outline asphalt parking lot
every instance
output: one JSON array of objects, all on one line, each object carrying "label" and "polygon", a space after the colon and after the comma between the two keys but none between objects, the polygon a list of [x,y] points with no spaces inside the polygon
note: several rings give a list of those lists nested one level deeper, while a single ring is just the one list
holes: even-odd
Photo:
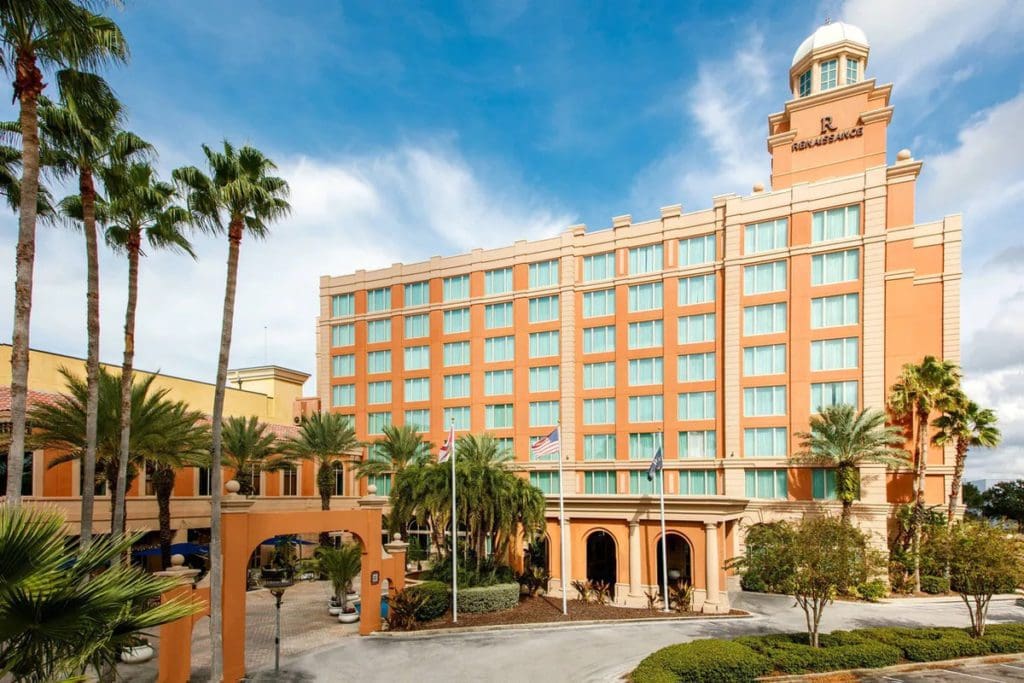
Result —
[{"label": "asphalt parking lot", "polygon": [[1005,662],[959,666],[883,675],[870,675],[862,677],[861,681],[873,683],[947,682],[968,683],[972,681],[1024,681],[1024,658],[1020,658]]}]

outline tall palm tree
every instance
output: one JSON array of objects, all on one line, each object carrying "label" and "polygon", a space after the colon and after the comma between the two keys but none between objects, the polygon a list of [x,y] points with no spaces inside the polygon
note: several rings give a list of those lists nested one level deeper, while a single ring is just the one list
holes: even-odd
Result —
[{"label": "tall palm tree", "polygon": [[864,463],[877,463],[893,466],[906,465],[909,459],[907,453],[899,447],[904,444],[902,429],[885,425],[886,414],[879,410],[864,409],[858,412],[850,405],[842,404],[829,407],[810,419],[810,431],[796,434],[801,439],[803,450],[792,458],[795,462],[832,467],[836,469],[836,494],[842,505],[841,519],[849,524],[853,502],[858,497],[860,489],[859,466]]},{"label": "tall palm tree", "polygon": [[976,402],[972,401],[962,392],[955,392],[942,408],[944,413],[931,424],[939,430],[932,440],[939,446],[953,444],[956,451],[955,468],[950,490],[947,513],[948,524],[953,525],[956,504],[959,499],[963,473],[968,450],[972,447],[996,447],[1001,441],[1001,431],[996,427],[997,417],[993,410],[981,408]]},{"label": "tall palm tree", "polygon": [[890,389],[888,402],[890,411],[896,419],[909,420],[915,440],[915,496],[914,513],[911,520],[913,543],[915,591],[920,592],[920,542],[925,510],[925,491],[929,421],[931,413],[940,407],[959,387],[961,374],[958,366],[952,362],[940,360],[930,355],[924,357],[920,364],[905,364],[896,383]]},{"label": "tall palm tree", "polygon": [[[91,69],[113,61],[126,61],[128,52],[127,44],[118,26],[108,18],[96,14],[74,0],[0,0],[0,63],[13,77],[14,98],[19,101],[19,120],[22,148],[18,239],[17,243],[15,297],[12,343],[11,418],[12,423],[10,452],[19,454],[24,451],[29,353],[29,338],[40,168],[40,147],[37,104],[45,87],[43,71],[64,68]],[[19,456],[9,461],[7,497],[12,504],[21,504],[20,484],[24,464]]]},{"label": "tall palm tree", "polygon": [[[283,439],[280,444],[285,463],[293,464],[298,460],[307,460],[313,462],[317,470],[317,487],[322,510],[330,510],[330,499],[334,492],[334,465],[358,455],[363,444],[356,438],[354,426],[349,418],[336,413],[326,413],[318,412],[302,418],[298,435]],[[326,531],[320,534],[320,545],[330,545],[330,536]]]},{"label": "tall palm tree", "polygon": [[[120,443],[121,454],[128,452],[131,425],[125,408],[131,399],[135,345],[134,340],[138,294],[139,266],[144,241],[153,249],[164,249],[183,253],[195,258],[195,254],[184,232],[189,217],[186,210],[173,204],[177,194],[173,185],[156,179],[155,171],[148,163],[135,161],[131,163],[118,163],[103,169],[102,176],[108,195],[106,214],[107,225],[106,240],[108,245],[128,257],[128,282],[124,329],[124,344],[121,374],[121,387],[122,417]],[[117,481],[117,493],[123,498],[127,483],[127,458],[122,458]],[[123,530],[125,519],[124,511],[119,509],[112,523],[112,528]]]},{"label": "tall palm tree", "polygon": [[279,452],[276,435],[267,431],[268,427],[254,416],[248,418],[233,416],[225,420],[222,433],[222,464],[234,470],[234,479],[239,482],[241,494],[248,496],[256,493],[255,480],[264,469],[267,462],[273,455]]},{"label": "tall palm tree", "polygon": [[[255,148],[246,145],[237,150],[225,140],[222,152],[202,145],[210,175],[193,166],[176,169],[172,177],[186,195],[186,204],[194,224],[211,232],[227,233],[229,244],[222,324],[212,419],[212,463],[221,463],[221,434],[234,309],[240,246],[244,234],[259,240],[267,235],[271,223],[285,217],[291,209],[287,201],[288,186],[285,180],[272,174],[276,167],[272,161]],[[222,491],[221,467],[214,465],[211,469],[211,530],[210,547],[211,567],[210,576],[211,598],[210,629],[211,651],[211,679],[217,681],[222,676],[222,568],[220,519]]]},{"label": "tall palm tree", "polygon": [[[434,445],[424,440],[423,435],[413,425],[386,425],[383,429],[383,436],[374,442],[365,459],[356,463],[354,469],[357,477],[368,477],[389,474],[396,478],[409,466],[426,462],[429,458]],[[389,518],[390,532],[405,531],[411,517],[400,508],[393,508]]]}]

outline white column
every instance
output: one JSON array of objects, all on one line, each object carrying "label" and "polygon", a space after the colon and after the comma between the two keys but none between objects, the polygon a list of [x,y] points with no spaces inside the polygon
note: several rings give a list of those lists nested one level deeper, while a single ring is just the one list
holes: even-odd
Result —
[{"label": "white column", "polygon": [[[561,540],[562,534],[559,530],[559,539],[560,553],[564,553],[564,565],[566,568],[566,575],[560,577],[560,586],[563,591],[571,591],[572,560],[571,549],[572,540],[571,527],[571,515],[565,514],[565,535],[566,543],[562,544]],[[558,571],[561,575],[561,564]],[[568,594],[570,598],[573,595]]]},{"label": "white column", "polygon": [[641,574],[641,546],[639,530],[639,522],[635,521],[629,521],[629,595],[632,597],[642,597]]},{"label": "white column", "polygon": [[719,577],[721,562],[719,555],[718,538],[718,522],[705,522],[705,555],[706,565],[705,569],[706,579],[706,597],[702,612],[707,613],[717,613],[719,609],[720,596]]}]

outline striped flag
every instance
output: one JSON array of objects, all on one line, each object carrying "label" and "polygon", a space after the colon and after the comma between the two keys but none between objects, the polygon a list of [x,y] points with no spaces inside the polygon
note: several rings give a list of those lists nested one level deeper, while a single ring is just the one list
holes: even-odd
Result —
[{"label": "striped flag", "polygon": [[531,451],[534,457],[551,455],[559,452],[560,448],[559,435],[559,427],[556,426],[554,430],[548,435],[535,442],[531,447]]},{"label": "striped flag", "polygon": [[661,471],[663,467],[663,456],[661,447],[659,446],[655,453],[647,473],[647,477],[648,481],[653,481],[655,474]]},{"label": "striped flag", "polygon": [[448,436],[440,448],[438,455],[438,463],[445,463],[450,458],[454,448],[455,440],[455,431],[454,422],[452,422]]}]

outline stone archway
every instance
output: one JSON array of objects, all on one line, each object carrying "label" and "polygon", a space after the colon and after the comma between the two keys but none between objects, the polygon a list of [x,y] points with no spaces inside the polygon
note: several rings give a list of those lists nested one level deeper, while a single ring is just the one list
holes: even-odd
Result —
[{"label": "stone archway", "polygon": [[615,540],[611,534],[601,529],[591,532],[586,538],[586,563],[587,571],[586,578],[593,583],[603,582],[608,584],[613,598],[617,581],[617,552]]}]

